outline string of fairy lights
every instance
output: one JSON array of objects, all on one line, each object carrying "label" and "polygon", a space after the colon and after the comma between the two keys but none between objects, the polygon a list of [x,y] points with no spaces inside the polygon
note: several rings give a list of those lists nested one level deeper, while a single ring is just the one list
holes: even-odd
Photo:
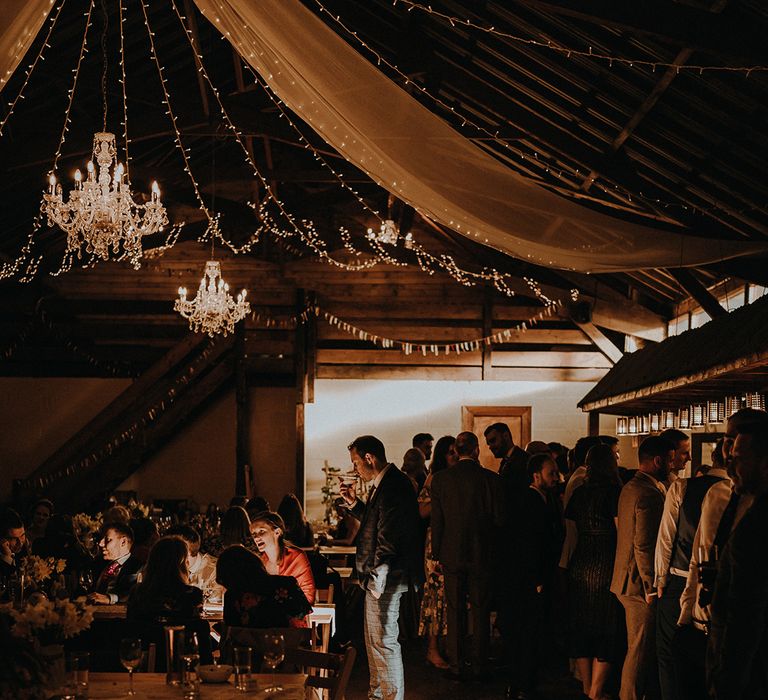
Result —
[{"label": "string of fairy lights", "polygon": [[706,71],[718,71],[744,73],[748,78],[751,73],[768,71],[768,65],[738,66],[681,64],[622,57],[594,50],[591,46],[586,50],[582,50],[563,46],[550,40],[545,41],[523,37],[499,29],[493,25],[484,25],[467,18],[453,16],[438,10],[430,5],[424,5],[413,0],[393,0],[393,5],[402,4],[410,11],[417,10],[448,22],[453,27],[462,26],[497,36],[518,43],[551,50],[569,57],[581,57],[605,61],[611,66],[615,63],[631,67],[651,68],[654,73],[657,68],[673,68],[678,72],[683,71],[697,72],[700,76]]}]

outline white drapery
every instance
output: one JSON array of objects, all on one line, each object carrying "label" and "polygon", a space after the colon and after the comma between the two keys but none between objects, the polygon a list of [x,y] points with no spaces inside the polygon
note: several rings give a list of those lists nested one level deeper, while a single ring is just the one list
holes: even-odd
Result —
[{"label": "white drapery", "polygon": [[28,50],[53,6],[55,0],[0,0],[0,90],[2,90]]},{"label": "white drapery", "polygon": [[310,124],[329,144],[387,189],[425,215],[458,232],[521,259],[543,265],[586,272],[606,272],[635,269],[700,265],[767,249],[763,244],[706,239],[629,223],[592,210],[557,195],[515,174],[428,110],[369,63],[297,0],[195,0],[196,5],[288,107]]}]

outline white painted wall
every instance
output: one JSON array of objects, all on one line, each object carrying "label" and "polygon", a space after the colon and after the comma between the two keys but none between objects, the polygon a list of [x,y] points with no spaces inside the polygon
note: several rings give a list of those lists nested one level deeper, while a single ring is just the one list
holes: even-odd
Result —
[{"label": "white painted wall", "polygon": [[[315,403],[306,406],[305,422],[306,468],[306,507],[310,518],[323,517],[320,489],[325,480],[322,470],[325,459],[333,466],[351,469],[346,446],[360,434],[374,434],[384,442],[389,460],[401,465],[403,453],[411,446],[411,437],[418,432],[430,432],[436,439],[445,434],[456,435],[461,429],[461,409],[463,405],[532,406],[532,440],[559,441],[571,448],[577,439],[587,433],[587,417],[575,405],[595,384],[584,382],[485,382],[350,380],[318,380],[315,384]],[[616,420],[607,416],[601,422],[601,431],[613,433]]]}]

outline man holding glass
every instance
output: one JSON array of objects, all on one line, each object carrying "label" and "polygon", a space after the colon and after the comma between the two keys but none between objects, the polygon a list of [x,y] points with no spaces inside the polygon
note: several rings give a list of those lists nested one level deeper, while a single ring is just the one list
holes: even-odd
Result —
[{"label": "man holding glass", "polygon": [[401,650],[398,640],[398,622],[401,598],[410,586],[423,580],[423,537],[420,526],[416,496],[410,479],[393,464],[387,462],[383,443],[373,435],[357,437],[348,447],[355,472],[363,481],[373,483],[366,503],[355,494],[355,484],[348,480],[341,480],[340,493],[351,514],[360,521],[355,562],[359,582],[365,591],[364,616],[364,634],[370,673],[369,700],[405,700],[404,675]]}]

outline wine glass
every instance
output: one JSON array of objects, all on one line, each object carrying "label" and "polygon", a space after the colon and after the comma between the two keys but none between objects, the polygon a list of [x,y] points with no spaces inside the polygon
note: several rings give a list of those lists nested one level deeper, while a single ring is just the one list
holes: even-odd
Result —
[{"label": "wine glass", "polygon": [[141,662],[143,656],[141,639],[135,638],[123,638],[120,643],[119,654],[121,663],[129,674],[129,695],[135,695],[135,691],[133,685],[133,673]]},{"label": "wine glass", "polygon": [[265,662],[272,670],[272,685],[264,690],[265,693],[270,693],[282,691],[282,687],[276,684],[275,675],[275,668],[284,660],[285,654],[285,644],[283,635],[275,633],[266,633],[263,657]]},{"label": "wine glass", "polygon": [[184,696],[193,698],[198,696],[198,684],[199,682],[197,674],[200,658],[198,638],[197,633],[186,631],[182,638],[180,650],[180,657],[183,665],[182,672],[182,684]]}]

